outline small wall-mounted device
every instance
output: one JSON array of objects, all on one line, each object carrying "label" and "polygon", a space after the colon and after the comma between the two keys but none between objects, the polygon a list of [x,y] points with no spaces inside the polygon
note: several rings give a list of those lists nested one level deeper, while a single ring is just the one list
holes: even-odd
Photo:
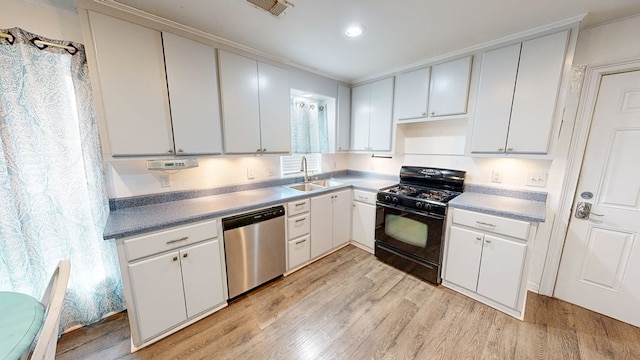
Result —
[{"label": "small wall-mounted device", "polygon": [[199,166],[197,159],[170,159],[166,160],[147,160],[147,170],[175,170],[191,168]]}]

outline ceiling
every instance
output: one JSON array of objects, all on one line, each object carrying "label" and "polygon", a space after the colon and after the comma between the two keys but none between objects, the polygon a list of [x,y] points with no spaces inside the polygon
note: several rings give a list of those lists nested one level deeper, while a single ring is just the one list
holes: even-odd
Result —
[{"label": "ceiling", "polygon": [[[451,0],[445,1],[423,0],[290,0],[294,5],[277,17],[242,0],[96,0],[124,4],[209,33],[292,62],[334,78],[350,82],[385,73],[449,53],[517,33],[587,13],[583,26],[589,26],[640,13],[640,0]],[[365,26],[364,34],[358,38],[349,38],[344,35],[345,28],[354,22]]]}]

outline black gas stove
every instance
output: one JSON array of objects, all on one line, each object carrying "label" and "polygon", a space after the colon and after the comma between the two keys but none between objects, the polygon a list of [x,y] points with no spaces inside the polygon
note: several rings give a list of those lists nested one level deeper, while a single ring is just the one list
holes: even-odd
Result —
[{"label": "black gas stove", "polygon": [[400,183],[380,190],[377,195],[378,202],[386,204],[395,205],[406,208],[419,210],[430,213],[444,216],[446,213],[446,203],[463,192],[465,172],[456,170],[403,166],[400,173]]},{"label": "black gas stove", "polygon": [[380,190],[377,195],[375,255],[381,260],[430,282],[437,284],[441,281],[440,272],[445,231],[445,220],[449,201],[462,193],[464,186],[465,171],[409,166],[402,166],[400,173],[400,183]]}]

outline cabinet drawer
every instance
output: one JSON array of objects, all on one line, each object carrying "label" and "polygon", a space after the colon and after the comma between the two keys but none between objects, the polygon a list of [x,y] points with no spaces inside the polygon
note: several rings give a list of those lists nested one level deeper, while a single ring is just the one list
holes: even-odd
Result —
[{"label": "cabinet drawer", "polygon": [[309,234],[300,238],[293,240],[289,241],[288,245],[288,249],[289,269],[294,268],[310,260],[310,239]]},{"label": "cabinet drawer", "polygon": [[310,200],[308,199],[304,199],[299,201],[293,202],[287,204],[287,212],[288,216],[291,216],[307,212],[310,210]]},{"label": "cabinet drawer", "polygon": [[375,205],[376,201],[376,193],[359,190],[353,190],[353,200]]},{"label": "cabinet drawer", "polygon": [[214,220],[191,225],[176,227],[168,230],[124,240],[124,246],[127,256],[127,260],[130,261],[194,243],[204,240],[217,237],[217,222]]},{"label": "cabinet drawer", "polygon": [[459,224],[486,231],[509,236],[520,239],[526,240],[529,233],[530,223],[523,221],[505,218],[497,216],[459,209],[454,209],[453,214],[453,222]]},{"label": "cabinet drawer", "polygon": [[288,237],[290,239],[294,239],[303,235],[309,234],[310,230],[310,216],[307,214],[287,219]]}]

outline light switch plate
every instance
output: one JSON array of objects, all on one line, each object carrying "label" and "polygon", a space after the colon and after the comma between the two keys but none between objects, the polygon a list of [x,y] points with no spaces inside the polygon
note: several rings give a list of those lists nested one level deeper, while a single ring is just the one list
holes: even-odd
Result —
[{"label": "light switch plate", "polygon": [[543,170],[534,170],[536,171],[531,171],[527,173],[527,175],[525,183],[526,186],[541,187],[545,187],[546,186],[547,176],[547,171]]},{"label": "light switch plate", "polygon": [[502,172],[499,170],[493,170],[492,172],[492,176],[491,181],[495,183],[501,183],[502,181]]},{"label": "light switch plate", "polygon": [[252,168],[247,168],[247,179],[250,180],[254,179],[255,178],[254,169]]}]

